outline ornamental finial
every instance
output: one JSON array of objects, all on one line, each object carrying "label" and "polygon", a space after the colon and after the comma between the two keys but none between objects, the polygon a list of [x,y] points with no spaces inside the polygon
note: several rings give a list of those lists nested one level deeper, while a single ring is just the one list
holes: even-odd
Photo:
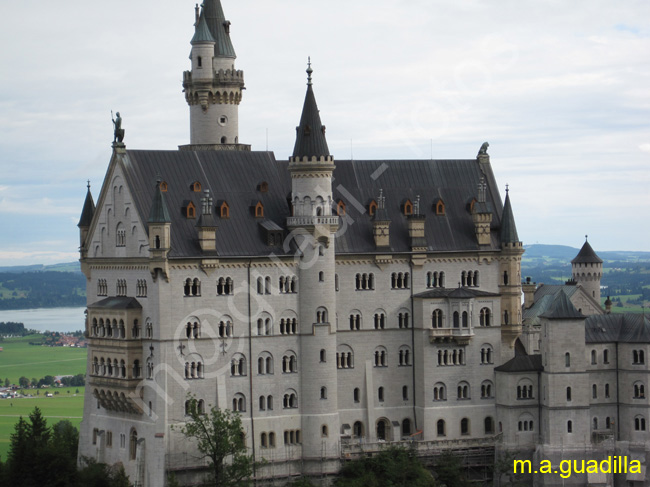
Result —
[{"label": "ornamental finial", "polygon": [[311,67],[311,59],[309,55],[308,60],[308,67],[306,71],[308,75],[308,85],[312,86],[312,76],[313,70]]}]

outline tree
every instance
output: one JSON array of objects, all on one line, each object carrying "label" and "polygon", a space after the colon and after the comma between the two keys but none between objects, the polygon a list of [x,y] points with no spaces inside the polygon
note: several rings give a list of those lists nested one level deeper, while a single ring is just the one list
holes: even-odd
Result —
[{"label": "tree", "polygon": [[5,387],[9,387],[11,384],[10,380],[8,379],[10,378],[6,378],[4,383]]},{"label": "tree", "polygon": [[335,487],[381,487],[385,486],[400,487],[434,487],[438,485],[432,475],[420,462],[413,451],[405,448],[397,447],[390,447],[371,457],[363,457],[359,459],[345,464],[341,470],[339,476],[335,482]]},{"label": "tree", "polygon": [[212,407],[206,415],[199,410],[198,402],[194,396],[188,396],[188,405],[189,421],[179,429],[187,439],[195,442],[196,446],[202,457],[208,459],[211,472],[211,484],[220,487],[242,487],[250,484],[254,464],[252,456],[248,455],[240,415],[229,410],[222,410]]},{"label": "tree", "polygon": [[36,378],[32,378],[30,382],[30,385],[33,387],[37,387],[38,381]]},{"label": "tree", "polygon": [[19,384],[21,388],[25,388],[29,386],[29,380],[27,377],[23,376],[22,375],[19,379]]},{"label": "tree", "polygon": [[466,487],[470,485],[465,477],[463,465],[461,459],[451,452],[447,451],[442,454],[437,460],[435,464],[434,473],[439,482],[447,487]]}]

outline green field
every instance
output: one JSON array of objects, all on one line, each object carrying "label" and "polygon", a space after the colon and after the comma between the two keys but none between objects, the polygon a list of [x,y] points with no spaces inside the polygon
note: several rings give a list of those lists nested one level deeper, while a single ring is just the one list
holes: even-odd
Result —
[{"label": "green field", "polygon": [[4,339],[0,344],[3,350],[0,354],[0,379],[3,383],[7,377],[11,383],[18,384],[19,377],[24,376],[30,380],[34,378],[39,379],[47,375],[69,375],[84,374],[86,370],[87,349],[63,347],[48,347],[29,345],[28,341],[35,341],[40,339],[40,335],[31,335],[25,337]]},{"label": "green field", "polygon": [[[74,426],[79,427],[83,412],[84,388],[68,388],[63,388],[40,390],[40,395],[32,398],[0,399],[0,456],[2,460],[6,460],[9,447],[10,436],[14,431],[14,426],[21,415],[26,419],[36,405],[40,408],[49,426],[63,419],[69,420]],[[44,397],[45,392],[53,392],[57,390],[59,394],[52,397]],[[36,390],[30,390],[26,392],[35,394]],[[74,393],[78,389],[79,393]]]},{"label": "green field", "polygon": [[[5,378],[9,378],[10,382],[17,384],[20,377],[24,376],[31,380],[48,376],[85,374],[87,349],[82,349],[63,347],[46,347],[29,345],[29,341],[39,340],[39,334],[25,337],[4,339],[0,344],[3,350],[0,354],[0,379],[4,385]],[[84,387],[64,387],[60,388],[40,389],[38,397],[35,389],[26,389],[24,393],[34,395],[34,398],[0,399],[0,458],[6,460],[10,436],[20,415],[26,418],[36,405],[41,409],[50,426],[63,419],[69,419],[77,428],[82,418]],[[60,392],[53,397],[44,397],[45,392]],[[80,392],[75,395],[77,388]]]}]

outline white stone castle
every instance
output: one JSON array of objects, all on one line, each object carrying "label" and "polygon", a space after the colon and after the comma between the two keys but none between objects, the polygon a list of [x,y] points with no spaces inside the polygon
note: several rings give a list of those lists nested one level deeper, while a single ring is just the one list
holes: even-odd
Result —
[{"label": "white stone castle", "polygon": [[[524,251],[518,236],[509,196],[502,203],[485,143],[476,158],[455,160],[335,161],[330,153],[314,95],[311,66],[293,154],[287,162],[277,161],[273,153],[253,151],[238,139],[238,109],[244,87],[243,72],[234,68],[235,54],[220,0],[207,0],[197,13],[191,53],[191,70],[184,73],[183,87],[190,109],[191,143],[174,151],[129,150],[117,140],[96,208],[89,189],[79,225],[82,268],[87,278],[89,348],[86,393],[79,454],[110,464],[121,463],[136,486],[164,486],[170,473],[186,484],[198,481],[205,463],[178,429],[186,420],[189,394],[199,400],[199,409],[229,408],[241,413],[249,451],[266,465],[254,472],[258,481],[284,481],[300,474],[327,481],[346,459],[396,443],[414,446],[425,459],[449,448],[477,461],[478,471],[487,480],[496,450],[511,450],[533,459],[621,451],[647,458],[648,401],[645,397],[650,324],[646,318],[605,314],[600,306],[601,262],[587,243],[574,262],[574,282],[566,286],[523,285],[526,299],[522,308],[521,258]],[[600,483],[584,474],[570,479],[578,485],[614,485],[612,475]],[[539,485],[562,485],[562,479],[534,476]]]}]

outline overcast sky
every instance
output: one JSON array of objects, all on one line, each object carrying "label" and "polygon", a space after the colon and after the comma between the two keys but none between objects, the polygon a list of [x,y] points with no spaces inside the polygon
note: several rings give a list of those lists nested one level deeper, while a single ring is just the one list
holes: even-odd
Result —
[{"label": "overcast sky", "polygon": [[[222,0],[238,57],[237,68],[245,70],[246,88],[240,110],[240,140],[260,150],[269,149],[282,161],[290,155],[304,97],[307,55],[313,58],[315,91],[332,154],[339,159],[375,159],[472,159],[484,141],[489,141],[493,169],[502,190],[509,183],[519,235],[525,244],[542,243],[581,246],[587,233],[594,250],[650,250],[650,8],[648,0],[534,0],[408,0],[300,1]],[[111,110],[122,113],[127,149],[172,149],[189,142],[189,111],[182,92],[182,72],[188,69],[195,1],[183,0],[113,0],[108,2],[25,0],[0,3],[0,265],[61,262],[78,259],[78,223],[88,178],[96,200],[111,154]]]}]

